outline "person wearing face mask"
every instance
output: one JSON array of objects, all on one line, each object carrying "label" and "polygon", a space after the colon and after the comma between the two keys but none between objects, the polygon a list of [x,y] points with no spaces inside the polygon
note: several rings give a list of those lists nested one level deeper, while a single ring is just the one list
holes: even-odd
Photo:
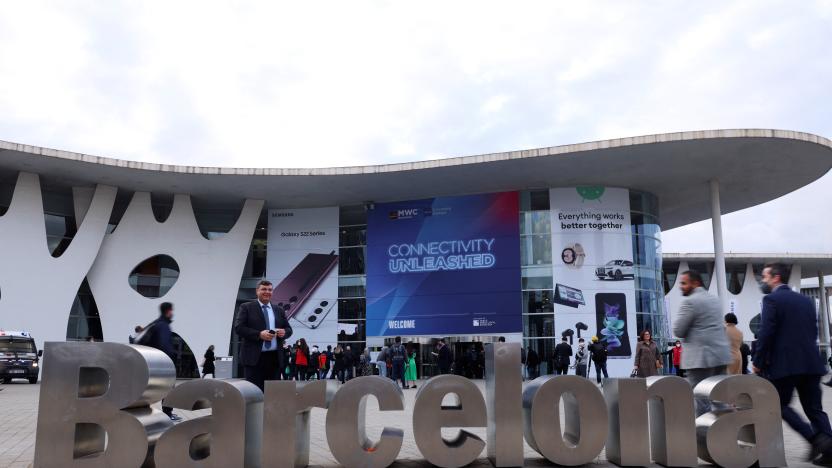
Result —
[{"label": "person wearing face mask", "polygon": [[[726,374],[727,366],[732,360],[719,299],[705,290],[700,274],[693,270],[688,270],[679,276],[680,289],[684,297],[679,307],[673,325],[673,334],[683,340],[685,352],[681,356],[680,366],[684,368],[691,387],[695,387],[703,380],[709,377]],[[706,398],[696,398],[696,417],[711,410],[713,404]]]},{"label": "person wearing face mask", "polygon": [[578,349],[575,354],[575,363],[576,375],[578,375],[587,378],[587,368],[589,360],[589,354],[585,346],[585,341],[583,338],[579,338]]},{"label": "person wearing face mask", "polygon": [[[780,396],[781,412],[784,421],[810,443],[811,449],[806,460],[821,466],[832,466],[832,429],[827,415],[822,408],[821,378],[827,371],[817,346],[818,330],[815,306],[811,299],[793,291],[787,286],[788,274],[782,264],[769,264],[763,269],[761,289],[764,293],[760,324],[753,356],[753,371],[771,381]],[[809,418],[808,423],[789,405],[796,389],[804,414]]]},{"label": "person wearing face mask", "polygon": [[671,362],[671,371],[675,371],[676,375],[683,378],[685,377],[684,371],[681,367],[681,363],[682,349],[681,341],[676,340],[673,346],[661,354],[670,356]]}]

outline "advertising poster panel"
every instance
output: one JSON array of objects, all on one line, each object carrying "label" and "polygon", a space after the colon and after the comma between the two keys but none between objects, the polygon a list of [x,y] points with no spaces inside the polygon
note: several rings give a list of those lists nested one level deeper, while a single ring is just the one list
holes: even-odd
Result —
[{"label": "advertising poster panel", "polygon": [[324,207],[304,209],[269,209],[266,276],[274,285],[273,306],[284,308],[293,329],[293,335],[289,340],[290,344],[301,338],[305,338],[310,347],[314,345],[322,346],[335,345],[338,329],[338,247],[339,207]]},{"label": "advertising poster panel", "polygon": [[555,321],[555,336],[558,342],[565,333],[576,350],[579,338],[584,338],[588,346],[593,335],[607,343],[610,360],[607,365],[611,376],[622,376],[630,373],[637,335],[635,315],[635,272],[630,221],[629,193],[627,189],[596,187],[550,188],[552,238]]},{"label": "advertising poster panel", "polygon": [[520,295],[519,206],[517,191],[500,193],[378,204],[368,214],[367,247],[367,336],[422,335],[434,336],[515,333],[521,332]]}]

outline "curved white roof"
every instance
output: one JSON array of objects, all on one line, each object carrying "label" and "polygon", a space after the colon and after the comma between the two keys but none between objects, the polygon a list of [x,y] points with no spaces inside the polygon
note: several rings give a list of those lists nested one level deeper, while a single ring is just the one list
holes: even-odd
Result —
[{"label": "curved white roof", "polygon": [[201,202],[224,207],[238,207],[243,198],[264,199],[268,207],[306,207],[343,205],[513,190],[589,185],[619,186],[651,192],[659,197],[662,228],[668,229],[709,218],[708,180],[720,180],[722,210],[727,213],[772,200],[812,182],[832,169],[832,141],[816,135],[795,131],[754,129],[734,129],[685,132],[642,136],[543,148],[397,164],[309,169],[197,167],[134,162],[0,141],[0,179],[5,184],[12,172],[25,171],[39,173],[57,185],[84,186],[99,183],[113,185],[126,190],[165,193],[188,193]]}]

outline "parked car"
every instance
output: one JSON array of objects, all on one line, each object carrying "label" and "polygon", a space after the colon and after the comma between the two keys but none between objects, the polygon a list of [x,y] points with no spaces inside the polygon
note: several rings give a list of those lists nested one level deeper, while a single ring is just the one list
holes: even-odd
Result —
[{"label": "parked car", "polygon": [[39,372],[39,359],[42,355],[42,351],[37,350],[34,339],[26,332],[0,330],[0,380],[5,384],[11,383],[14,378],[26,379],[32,384],[37,383]]},{"label": "parked car", "polygon": [[596,277],[601,280],[610,279],[621,280],[627,278],[634,279],[634,269],[633,262],[628,260],[613,260],[606,263],[606,265],[601,267],[596,268]]}]

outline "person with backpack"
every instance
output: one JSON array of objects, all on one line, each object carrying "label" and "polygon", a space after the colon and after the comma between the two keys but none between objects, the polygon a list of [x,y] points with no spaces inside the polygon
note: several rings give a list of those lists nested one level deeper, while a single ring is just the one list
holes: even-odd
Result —
[{"label": "person with backpack", "polygon": [[299,381],[306,381],[308,378],[309,356],[309,348],[304,338],[300,338],[296,344],[295,357],[295,378]]},{"label": "person with backpack", "polygon": [[598,336],[593,336],[591,340],[592,342],[588,349],[590,353],[590,357],[595,367],[597,381],[598,385],[602,382],[601,377],[603,372],[603,379],[608,379],[607,366],[608,351],[606,342],[599,341]]},{"label": "person with backpack", "polygon": [[[172,333],[170,325],[173,320],[173,304],[169,302],[164,302],[159,306],[160,314],[158,318],[146,326],[143,330],[135,339],[135,344],[151,347],[159,350],[166,354],[175,364],[176,356],[172,343]],[[178,421],[183,418],[173,413],[173,407],[165,406],[163,399],[162,406],[162,411],[173,421]]]},{"label": "person with backpack", "polygon": [[405,379],[405,369],[406,351],[401,342],[402,340],[400,336],[396,336],[394,345],[390,349],[392,365],[392,374],[394,382],[395,381],[400,379],[403,389],[409,389]]},{"label": "person with backpack", "polygon": [[310,355],[309,362],[309,366],[307,371],[309,376],[307,380],[313,380],[318,378],[320,366],[319,362],[319,358],[321,354],[317,345],[313,345]]}]

